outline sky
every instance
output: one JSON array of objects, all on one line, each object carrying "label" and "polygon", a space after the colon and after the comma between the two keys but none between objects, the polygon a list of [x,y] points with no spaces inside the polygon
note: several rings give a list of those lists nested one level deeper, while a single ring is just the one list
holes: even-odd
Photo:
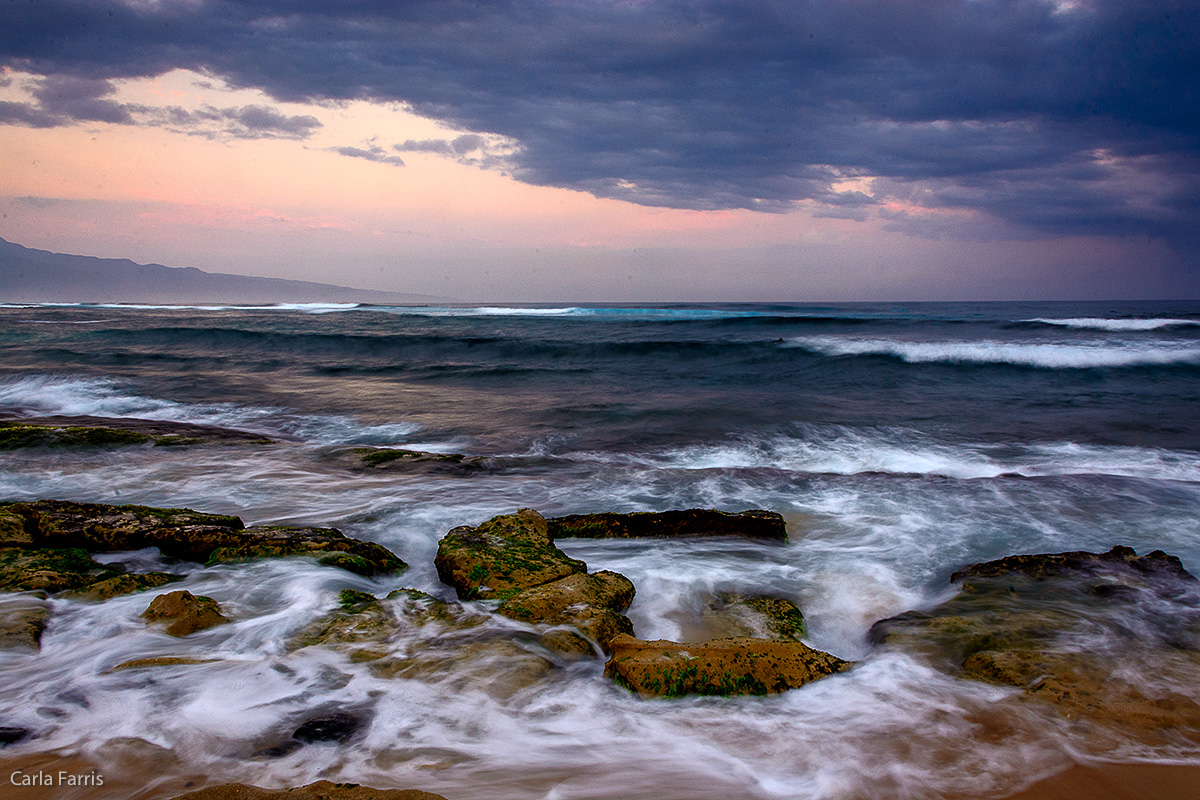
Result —
[{"label": "sky", "polygon": [[762,301],[1197,298],[1200,292],[1200,4],[1192,0],[768,0],[407,2],[380,0],[5,0],[0,6],[0,237],[38,249],[483,301]]}]

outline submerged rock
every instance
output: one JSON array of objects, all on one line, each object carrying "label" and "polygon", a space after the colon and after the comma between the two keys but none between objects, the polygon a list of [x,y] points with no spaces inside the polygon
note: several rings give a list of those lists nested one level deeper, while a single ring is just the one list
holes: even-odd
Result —
[{"label": "submerged rock", "polygon": [[51,416],[13,420],[0,420],[0,451],[36,447],[106,447],[136,445],[177,446],[217,443],[273,443],[272,439],[257,433],[197,424],[129,418],[112,418],[85,416]]},{"label": "submerged rock", "polygon": [[[553,625],[572,625],[607,651],[608,642],[619,634],[633,634],[632,622],[621,613],[629,607],[635,593],[634,585],[622,575],[609,571],[600,571],[591,574],[579,573],[519,592],[502,603],[497,610],[501,614],[522,621]],[[551,637],[547,644],[554,650],[571,652],[577,649],[577,643],[568,638],[560,642],[558,637]]]},{"label": "submerged rock", "polygon": [[345,743],[351,740],[363,725],[363,720],[356,715],[345,712],[331,712],[331,713],[314,716],[307,719],[293,732],[292,738],[298,741],[306,743],[331,741],[341,743]]},{"label": "submerged rock", "polygon": [[876,644],[912,652],[963,678],[1021,688],[1027,699],[1051,704],[1065,716],[1146,733],[1172,729],[1190,732],[1191,739],[1200,738],[1200,702],[1177,688],[1195,685],[1200,675],[1200,585],[1176,558],[1158,550],[1140,557],[1129,547],[1116,547],[1106,553],[1075,552],[1013,556],[964,568],[951,576],[960,586],[960,594],[930,610],[908,612],[876,623],[869,634]]},{"label": "submerged rock", "polygon": [[477,456],[470,456],[458,453],[438,453],[396,448],[356,447],[347,453],[340,454],[341,459],[350,466],[375,471],[425,472],[447,474],[471,474],[488,469],[488,459]]},{"label": "submerged rock", "polygon": [[172,636],[183,637],[222,624],[229,623],[228,619],[221,613],[219,605],[214,599],[206,596],[196,596],[185,590],[181,590],[156,597],[142,615],[149,623],[166,622],[166,633]]},{"label": "submerged rock", "polygon": [[334,783],[322,780],[299,788],[272,790],[241,784],[226,784],[202,789],[177,796],[174,800],[447,800],[443,796],[416,790],[376,789],[349,783]]},{"label": "submerged rock", "polygon": [[40,648],[40,641],[50,616],[49,604],[42,597],[31,595],[18,595],[13,597],[0,598],[0,649],[23,649],[36,650]]},{"label": "submerged rock", "polygon": [[486,625],[490,617],[457,603],[443,601],[414,589],[399,589],[381,600],[362,592],[347,589],[339,595],[339,607],[307,627],[288,640],[288,649],[318,646],[347,650],[351,661],[367,664],[373,675],[382,678],[399,678],[449,683],[457,687],[482,690],[499,699],[505,699],[545,677],[555,665],[536,651],[539,644],[551,649],[534,635],[522,634],[528,646],[515,643],[513,631]]},{"label": "submerged rock", "polygon": [[689,644],[661,640],[645,641],[620,634],[610,642],[612,656],[606,665],[605,675],[634,692],[645,696],[676,697],[687,695],[732,695],[776,693],[800,687],[812,681],[847,669],[850,663],[799,642],[740,637]]},{"label": "submerged rock", "polygon": [[605,513],[571,515],[547,519],[550,538],[673,538],[703,536],[736,536],[745,538],[787,541],[786,524],[781,514],[763,510],[750,510],[734,513],[702,509],[688,509],[659,512]]},{"label": "submerged rock", "polygon": [[0,747],[4,747],[8,745],[17,743],[29,737],[30,733],[28,729],[18,727],[0,726]]},{"label": "submerged rock", "polygon": [[783,641],[799,641],[807,634],[803,614],[795,604],[787,599],[769,595],[747,595],[729,592],[721,592],[714,596],[707,604],[703,611],[703,624],[707,629],[720,631],[722,635],[710,638],[754,637]]},{"label": "submerged rock", "polygon": [[[402,571],[408,565],[381,545],[352,539],[333,528],[266,526],[247,528],[237,516],[206,514],[187,509],[161,508],[133,505],[111,505],[52,500],[0,504],[0,547],[47,554],[59,553],[87,557],[87,552],[114,552],[156,547],[166,557],[191,561],[213,563],[285,556],[308,556],[326,564],[368,576]],[[96,565],[86,568],[81,560],[72,568],[58,571],[83,575],[60,578],[56,587],[27,585],[32,580],[21,573],[9,579],[14,588],[75,589],[117,576],[121,571]],[[0,588],[6,588],[5,579],[4,555],[0,555]]]},{"label": "submerged rock", "polygon": [[69,593],[70,597],[82,599],[101,601],[114,597],[138,592],[160,587],[184,579],[183,575],[160,572],[150,572],[148,573],[127,573],[95,582]]},{"label": "submerged rock", "polygon": [[506,599],[517,593],[573,574],[586,572],[586,563],[571,558],[554,546],[547,529],[547,521],[534,509],[522,509],[513,514],[500,515],[476,527],[462,526],[451,530],[439,543],[435,564],[440,580],[454,588],[461,599]]}]

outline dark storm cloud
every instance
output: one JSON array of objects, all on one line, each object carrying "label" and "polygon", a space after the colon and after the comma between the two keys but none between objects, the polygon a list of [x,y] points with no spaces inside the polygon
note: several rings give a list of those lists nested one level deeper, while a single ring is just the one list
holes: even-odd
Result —
[{"label": "dark storm cloud", "polygon": [[[134,6],[101,0],[46,0],[0,6],[0,55],[9,66],[49,76],[61,89],[42,110],[83,120],[114,112],[84,90],[115,78],[154,75],[179,66],[219,75],[235,86],[263,88],[278,100],[397,100],[460,129],[504,136],[518,148],[503,155],[481,153],[476,164],[503,168],[528,183],[574,188],[646,204],[700,209],[741,207],[777,211],[811,200],[819,213],[859,216],[907,203],[928,209],[979,210],[1041,235],[1141,233],[1176,240],[1199,227],[1196,199],[1200,145],[1200,6],[1192,0],[922,0],[853,0],[819,3],[701,0],[669,2],[416,2],[281,0],[251,3],[211,0]],[[396,148],[465,157],[454,139],[399,144]],[[861,176],[879,177],[874,193],[847,196],[833,185]],[[33,126],[30,108],[0,110]]]},{"label": "dark storm cloud", "polygon": [[163,108],[119,102],[107,98],[117,91],[111,80],[86,78],[57,73],[32,82],[28,89],[36,103],[0,102],[0,123],[21,124],[33,127],[54,127],[86,122],[103,122],[128,125],[139,124],[171,127],[189,133],[213,137],[220,136],[249,139],[276,138],[305,139],[323,125],[312,115],[285,115],[271,107],[251,104],[239,107],[221,108],[206,106],[198,110],[170,107]]}]

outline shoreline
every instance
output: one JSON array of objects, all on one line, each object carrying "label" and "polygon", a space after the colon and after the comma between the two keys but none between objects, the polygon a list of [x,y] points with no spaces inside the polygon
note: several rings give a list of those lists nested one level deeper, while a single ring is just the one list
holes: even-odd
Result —
[{"label": "shoreline", "polygon": [[[137,780],[137,772],[118,765],[106,773],[103,766],[79,756],[58,756],[44,753],[13,757],[0,756],[0,790],[16,800],[169,800],[198,789],[230,782],[219,779],[211,783],[202,775],[154,776],[149,783]],[[955,796],[954,800],[1137,800],[1200,800],[1200,764],[1095,762],[1072,764],[1062,771],[1039,780],[1030,786],[1010,794],[967,795]],[[18,786],[9,782],[16,769],[31,775],[41,772],[57,776],[60,771],[74,775],[100,774],[104,782],[102,786]],[[464,787],[464,794],[441,791],[450,800],[471,800],[479,795],[476,789]],[[403,788],[431,791],[416,787],[371,787],[376,788]]]}]

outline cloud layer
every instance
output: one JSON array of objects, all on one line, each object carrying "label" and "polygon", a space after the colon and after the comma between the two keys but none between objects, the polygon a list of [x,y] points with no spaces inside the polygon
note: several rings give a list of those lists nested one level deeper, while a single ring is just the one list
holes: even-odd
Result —
[{"label": "cloud layer", "polygon": [[[431,152],[507,171],[526,183],[571,188],[645,204],[697,209],[744,208],[781,212],[803,202],[817,215],[859,219],[879,215],[894,229],[927,236],[1145,235],[1188,246],[1200,225],[1200,6],[1191,0],[849,0],[829,3],[698,0],[691,2],[408,2],[296,0],[161,0],[151,3],[104,0],[41,0],[0,6],[0,64],[46,76],[34,103],[0,103],[0,122],[40,126],[86,121],[167,124],[152,114],[106,100],[113,79],[152,76],[180,67],[218,75],[234,86],[261,88],[280,101],[368,99],[405,102],[421,113],[488,138],[398,142],[394,150]],[[307,136],[321,124],[313,117],[287,117],[262,106],[208,111],[229,135]],[[398,166],[399,158],[376,146],[339,149],[346,155]]]}]

